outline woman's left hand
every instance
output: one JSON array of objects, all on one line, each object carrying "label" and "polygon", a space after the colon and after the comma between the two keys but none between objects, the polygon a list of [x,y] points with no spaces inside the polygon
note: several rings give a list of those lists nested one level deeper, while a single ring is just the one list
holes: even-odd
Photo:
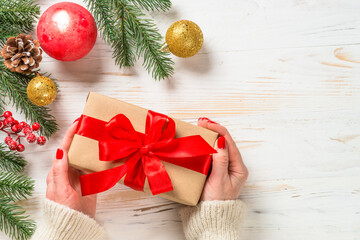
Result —
[{"label": "woman's left hand", "polygon": [[46,198],[53,201],[66,206],[70,208],[81,212],[93,218],[94,218],[96,210],[96,203],[97,195],[81,196],[80,180],[80,176],[83,174],[77,170],[73,168],[68,166],[67,154],[71,143],[77,128],[78,121],[75,121],[68,130],[65,136],[59,149],[57,150],[56,157],[54,158],[52,167],[47,177],[47,185]]}]

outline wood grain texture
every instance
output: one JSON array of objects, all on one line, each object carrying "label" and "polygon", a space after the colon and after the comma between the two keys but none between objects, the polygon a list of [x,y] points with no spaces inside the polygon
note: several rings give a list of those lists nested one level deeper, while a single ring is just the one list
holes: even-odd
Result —
[{"label": "wood grain texture", "polygon": [[[39,207],[46,190],[45,178],[50,168],[52,159],[66,129],[81,113],[88,91],[94,91],[177,117],[194,124],[199,116],[206,116],[225,125],[234,137],[250,171],[250,176],[241,197],[248,205],[249,210],[243,230],[243,240],[276,239],[298,240],[303,239],[354,240],[360,237],[360,56],[360,2],[353,0],[280,0],[207,1],[173,0],[173,9],[168,13],[151,13],[163,34],[173,21],[181,19],[194,20],[204,31],[205,43],[200,53],[189,59],[174,58],[176,65],[174,78],[156,83],[142,68],[140,61],[133,69],[118,69],[111,57],[112,50],[99,38],[91,53],[80,61],[63,63],[46,56],[42,63],[42,69],[52,73],[60,85],[60,92],[56,101],[51,107],[62,128],[45,147],[29,148],[24,155],[29,162],[26,172],[36,180],[35,194],[31,199],[21,202],[35,219],[40,217]],[[99,196],[97,218],[109,232],[109,239],[164,239],[184,240],[181,223],[176,210],[180,205],[119,186]],[[58,1],[40,0],[41,11]]]}]

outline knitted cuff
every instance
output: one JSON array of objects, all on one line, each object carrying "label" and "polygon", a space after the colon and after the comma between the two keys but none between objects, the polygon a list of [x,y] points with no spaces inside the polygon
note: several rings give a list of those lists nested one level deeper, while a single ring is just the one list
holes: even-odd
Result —
[{"label": "knitted cuff", "polygon": [[82,240],[86,239],[97,240],[103,239],[105,236],[105,232],[103,228],[93,219],[86,215],[82,213],[59,204],[47,199],[45,199],[43,207],[43,215],[42,220],[38,226],[31,240]]},{"label": "knitted cuff", "polygon": [[184,207],[179,210],[180,217],[183,222],[183,226],[185,235],[188,240],[214,240],[212,239],[233,240],[240,239],[240,230],[242,221],[246,211],[246,204],[240,200],[229,200],[227,201],[207,201],[199,203],[196,207]]}]

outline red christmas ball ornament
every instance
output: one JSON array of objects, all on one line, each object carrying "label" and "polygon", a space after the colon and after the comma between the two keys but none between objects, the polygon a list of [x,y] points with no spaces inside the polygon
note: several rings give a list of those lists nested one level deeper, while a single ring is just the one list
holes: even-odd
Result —
[{"label": "red christmas ball ornament", "polygon": [[50,56],[58,60],[65,61],[73,61],[81,58],[88,54],[95,44],[97,36],[97,30],[94,18],[93,17],[90,12],[83,7],[77,4],[69,2],[63,2],[52,5],[44,12],[40,18],[37,28],[37,37],[41,44],[42,49]]}]

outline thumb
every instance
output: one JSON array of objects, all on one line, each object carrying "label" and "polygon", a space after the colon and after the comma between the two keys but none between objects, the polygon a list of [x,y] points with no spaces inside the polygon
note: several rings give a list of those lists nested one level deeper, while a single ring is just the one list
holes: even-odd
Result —
[{"label": "thumb", "polygon": [[69,184],[68,173],[68,167],[67,154],[60,148],[58,148],[56,154],[56,156],[53,162],[52,170],[53,172],[53,181],[55,186],[63,187]]},{"label": "thumb", "polygon": [[215,144],[215,148],[217,151],[217,153],[213,154],[213,162],[212,171],[210,177],[212,178],[221,179],[228,176],[229,157],[225,139],[223,136],[222,136],[218,138],[216,143]]}]

